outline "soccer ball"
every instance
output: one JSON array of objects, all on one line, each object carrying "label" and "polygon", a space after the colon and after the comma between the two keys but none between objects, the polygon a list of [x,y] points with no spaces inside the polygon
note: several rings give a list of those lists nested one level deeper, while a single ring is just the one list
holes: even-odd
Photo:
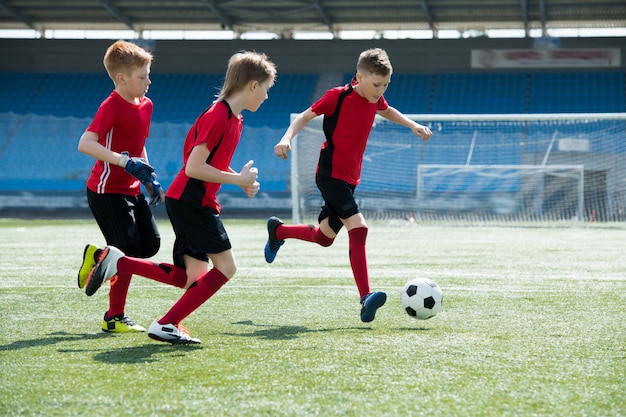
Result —
[{"label": "soccer ball", "polygon": [[402,306],[408,314],[410,316],[417,319],[424,320],[434,317],[441,309],[443,297],[441,289],[437,283],[430,279],[424,278],[416,278],[407,282],[403,288],[401,294],[401,300]]}]

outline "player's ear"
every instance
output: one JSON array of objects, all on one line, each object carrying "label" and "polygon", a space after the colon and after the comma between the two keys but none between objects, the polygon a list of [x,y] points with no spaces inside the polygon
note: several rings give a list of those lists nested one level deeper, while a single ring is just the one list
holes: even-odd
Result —
[{"label": "player's ear", "polygon": [[252,91],[256,89],[259,85],[259,82],[256,80],[252,80],[250,83],[250,90]]},{"label": "player's ear", "polygon": [[115,80],[116,84],[124,84],[125,82],[125,74],[122,72],[117,72],[115,76]]}]

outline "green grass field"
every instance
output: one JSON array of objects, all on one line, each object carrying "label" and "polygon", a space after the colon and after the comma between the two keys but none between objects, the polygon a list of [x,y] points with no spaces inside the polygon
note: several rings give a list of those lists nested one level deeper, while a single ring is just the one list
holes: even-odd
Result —
[{"label": "green grass field", "polygon": [[[626,416],[626,278],[625,225],[476,226],[372,222],[367,244],[372,288],[387,291],[390,299],[371,324],[360,323],[358,297],[348,262],[345,230],[330,249],[289,240],[271,266],[265,263],[262,252],[266,236],[264,220],[225,221],[240,268],[235,278],[183,323],[204,343],[198,346],[172,346],[150,340],[146,334],[110,335],[100,331],[101,318],[108,306],[107,287],[90,298],[76,287],[76,275],[85,242],[103,243],[99,231],[93,221],[33,221],[0,219],[0,295],[3,328],[0,338],[0,416],[574,416]],[[127,314],[146,327],[176,301],[182,291],[135,276],[129,292]],[[401,309],[399,291],[406,281],[418,275],[434,279],[444,290],[444,308],[438,316],[426,321],[413,320]],[[156,259],[170,262],[173,235],[168,222],[159,222],[164,241]]]}]

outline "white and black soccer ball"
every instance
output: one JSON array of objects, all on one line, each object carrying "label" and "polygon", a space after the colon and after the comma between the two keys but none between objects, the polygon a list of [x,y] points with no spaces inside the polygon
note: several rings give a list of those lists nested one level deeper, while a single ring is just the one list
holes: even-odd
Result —
[{"label": "white and black soccer ball", "polygon": [[414,278],[406,283],[401,292],[401,300],[402,306],[409,316],[417,319],[424,320],[432,318],[441,311],[443,298],[442,290],[436,282],[430,279],[424,278]]}]

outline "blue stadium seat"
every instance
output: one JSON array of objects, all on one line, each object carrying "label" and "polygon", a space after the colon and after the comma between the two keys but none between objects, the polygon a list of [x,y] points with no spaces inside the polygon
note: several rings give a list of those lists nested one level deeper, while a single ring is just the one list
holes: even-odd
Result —
[{"label": "blue stadium seat", "polygon": [[529,113],[569,113],[618,112],[625,112],[624,71],[616,72],[552,73],[554,72],[535,73],[531,75],[531,82],[529,108]]},{"label": "blue stadium seat", "polygon": [[526,93],[527,89],[526,82],[527,74],[519,73],[483,73],[479,74],[437,74],[434,83],[431,113],[450,114],[482,114],[525,113]]},{"label": "blue stadium seat", "polygon": [[[81,191],[94,161],[76,150],[78,140],[102,101],[113,89],[113,84],[105,73],[45,74],[0,72],[0,190],[44,190]],[[625,75],[623,71],[583,72],[428,74],[394,74],[385,96],[392,105],[405,113],[526,113],[565,112],[625,112]],[[214,99],[223,81],[223,74],[151,74],[153,83],[147,95],[156,103],[147,147],[151,162],[156,166],[161,182],[167,187],[182,165],[182,145],[189,128],[197,117]],[[234,156],[232,166],[237,170],[250,159],[255,159],[264,191],[288,192],[290,163],[278,160],[273,153],[273,147],[288,126],[290,113],[300,113],[311,104],[318,80],[318,74],[284,74],[280,73],[268,99],[256,113],[244,112],[244,129],[240,145]],[[367,152],[375,152],[364,163],[362,189],[367,192],[376,179],[368,177],[367,163],[379,163],[382,157],[393,158],[393,164],[413,166],[417,157],[424,164],[466,164],[473,133],[462,126],[446,125],[436,132],[437,140],[386,155],[372,146]],[[519,164],[521,150],[510,144],[525,142],[525,152],[544,153],[551,133],[530,130],[522,140],[521,131],[501,129],[496,132],[482,132],[476,137],[470,164]],[[590,137],[592,153],[625,153],[626,144],[614,144],[615,149],[606,149],[606,143]],[[397,191],[415,191],[415,177],[398,179]],[[563,126],[559,134],[574,136],[582,133]],[[374,128],[371,142],[385,141]],[[344,74],[344,82],[349,82],[354,74]],[[224,186],[225,190],[238,190],[237,187]],[[60,166],[58,160],[67,161]]]},{"label": "blue stadium seat", "polygon": [[7,112],[12,112],[18,114],[22,114],[27,111],[29,105],[33,99],[45,76],[44,74],[32,73],[16,73],[10,72],[0,73],[0,113]]}]

